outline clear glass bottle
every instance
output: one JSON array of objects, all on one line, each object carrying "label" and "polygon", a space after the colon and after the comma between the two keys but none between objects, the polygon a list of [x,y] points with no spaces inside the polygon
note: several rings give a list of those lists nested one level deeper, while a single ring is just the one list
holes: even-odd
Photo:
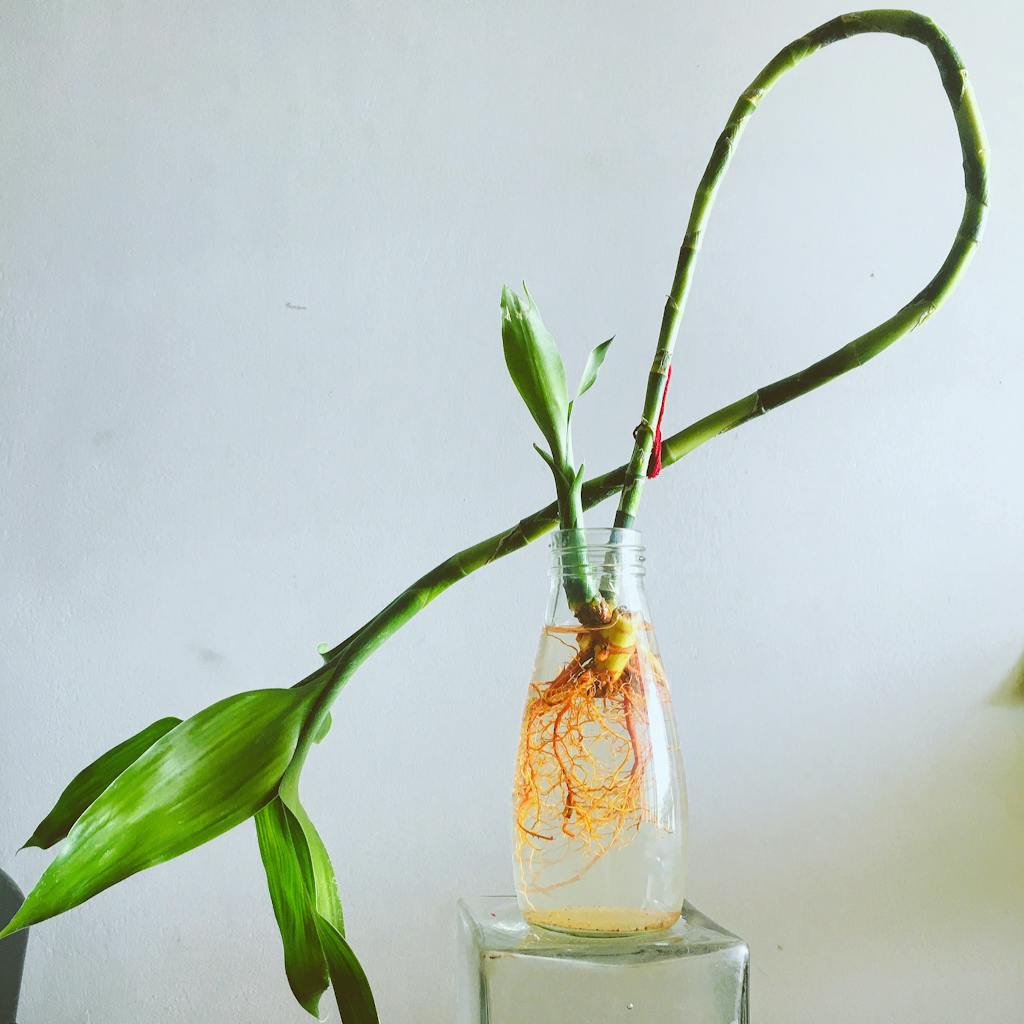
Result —
[{"label": "clear glass bottle", "polygon": [[514,782],[514,855],[517,896],[523,916],[532,924],[585,935],[612,935],[670,928],[680,916],[685,892],[687,856],[687,808],[683,768],[667,679],[659,656],[644,589],[644,550],[636,530],[589,530],[556,532],[551,543],[551,592],[523,717]]}]

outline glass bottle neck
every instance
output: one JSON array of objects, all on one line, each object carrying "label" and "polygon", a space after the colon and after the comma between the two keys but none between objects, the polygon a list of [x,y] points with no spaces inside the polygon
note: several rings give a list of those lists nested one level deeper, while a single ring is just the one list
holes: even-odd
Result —
[{"label": "glass bottle neck", "polygon": [[550,569],[551,587],[548,608],[548,623],[564,623],[573,618],[586,625],[596,625],[610,620],[618,610],[639,613],[647,619],[647,607],[644,583],[646,570],[644,550],[639,533],[634,530],[614,528],[559,531],[552,536]]}]

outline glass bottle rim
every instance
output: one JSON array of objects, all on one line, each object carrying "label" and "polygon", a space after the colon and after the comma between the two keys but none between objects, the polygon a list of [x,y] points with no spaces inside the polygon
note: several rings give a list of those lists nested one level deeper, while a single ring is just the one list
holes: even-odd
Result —
[{"label": "glass bottle rim", "polygon": [[645,556],[641,533],[633,529],[611,527],[607,528],[584,528],[576,530],[555,530],[550,541],[551,569],[553,576],[572,573],[579,569],[588,569],[608,575],[619,575],[623,573],[642,574],[644,570]]},{"label": "glass bottle rim", "polygon": [[632,528],[612,527],[585,527],[571,530],[558,529],[552,532],[550,546],[553,553],[569,551],[584,548],[597,548],[605,550],[636,550],[642,552],[644,548],[641,531]]}]

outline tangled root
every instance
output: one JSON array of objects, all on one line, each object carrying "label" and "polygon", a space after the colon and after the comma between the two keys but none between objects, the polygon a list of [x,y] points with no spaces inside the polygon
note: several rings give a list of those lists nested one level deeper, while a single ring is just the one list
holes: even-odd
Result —
[{"label": "tangled root", "polygon": [[652,757],[647,705],[654,693],[668,694],[661,662],[649,646],[649,626],[619,609],[609,626],[547,627],[545,642],[562,641],[574,653],[554,679],[532,681],[525,709],[514,784],[516,854],[527,873],[535,876],[570,858],[584,865],[569,878],[534,890],[543,891],[573,882],[611,849],[629,842],[643,822],[655,820],[648,799],[647,771]]}]

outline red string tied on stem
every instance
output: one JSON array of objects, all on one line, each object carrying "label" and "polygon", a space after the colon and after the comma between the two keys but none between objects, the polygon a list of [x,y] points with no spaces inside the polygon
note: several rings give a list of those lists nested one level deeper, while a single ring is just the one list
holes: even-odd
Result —
[{"label": "red string tied on stem", "polygon": [[653,447],[647,469],[647,478],[653,479],[658,476],[662,468],[662,422],[664,416],[669,386],[672,374],[672,368],[670,364],[667,372],[665,386],[663,391],[659,413],[655,431]]}]

